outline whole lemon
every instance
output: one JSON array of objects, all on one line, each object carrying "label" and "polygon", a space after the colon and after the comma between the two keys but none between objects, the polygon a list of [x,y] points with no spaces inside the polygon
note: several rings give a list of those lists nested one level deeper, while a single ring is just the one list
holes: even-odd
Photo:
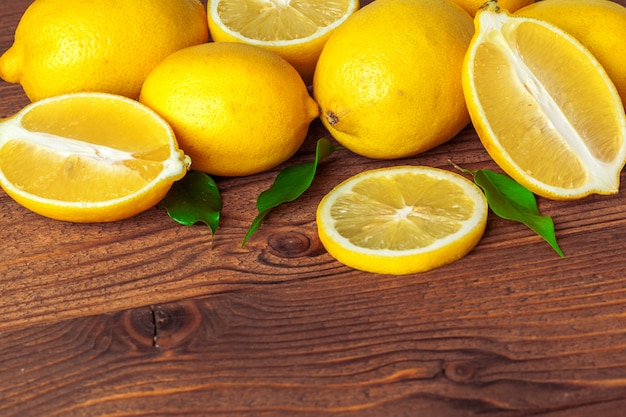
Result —
[{"label": "whole lemon", "polygon": [[37,0],[31,4],[22,17],[16,29],[14,43],[0,58],[0,77],[9,82],[20,83],[28,97],[33,101],[52,96],[70,92],[91,91],[117,94],[137,99],[145,77],[160,61],[173,52],[188,46],[206,42],[208,38],[208,24],[204,7],[199,0],[118,0],[97,1],[77,0]]},{"label": "whole lemon", "polygon": [[355,153],[371,158],[388,159],[412,156],[441,144],[455,136],[470,121],[461,86],[461,72],[464,55],[474,32],[473,19],[458,6],[447,0],[377,0],[356,12],[332,34],[321,53],[314,76],[313,87],[314,97],[320,106],[322,122],[337,141]]},{"label": "whole lemon", "polygon": [[[476,13],[481,6],[486,3],[486,0],[451,0],[456,4],[463,8],[470,16],[474,17]],[[498,6],[512,13],[521,8],[528,5],[533,3],[535,0],[498,0]]]},{"label": "whole lemon", "polygon": [[243,176],[268,170],[285,161],[295,153],[304,141],[310,122],[319,115],[319,108],[310,95],[300,75],[289,63],[276,54],[256,46],[231,42],[214,42],[183,49],[171,55],[158,65],[148,76],[141,91],[140,100],[161,115],[173,128],[180,146],[192,160],[192,169],[220,176]]},{"label": "whole lemon", "polygon": [[520,9],[514,14],[538,19],[549,22],[571,35],[584,45],[596,58],[603,67],[615,85],[622,100],[626,105],[626,7],[608,0],[543,0]]}]

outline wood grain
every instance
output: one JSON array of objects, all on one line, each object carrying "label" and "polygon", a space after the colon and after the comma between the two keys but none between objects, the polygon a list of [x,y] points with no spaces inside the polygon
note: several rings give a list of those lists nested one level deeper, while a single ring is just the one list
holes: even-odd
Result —
[{"label": "wood grain", "polygon": [[[1,415],[43,415],[66,416],[91,414],[106,415],[320,415],[470,416],[475,415],[587,415],[588,410],[604,409],[604,415],[619,416],[626,396],[626,358],[623,310],[609,290],[597,295],[552,294],[551,286],[561,287],[558,277],[547,283],[528,282],[524,276],[509,280],[507,288],[478,281],[447,279],[424,282],[387,277],[368,280],[343,276],[315,280],[315,286],[300,282],[262,290],[215,295],[207,298],[78,319],[12,333],[0,352],[4,388]],[[454,288],[460,295],[451,298],[449,288]]]},{"label": "wood grain", "polygon": [[[322,248],[316,234],[315,209],[320,199],[338,182],[366,169],[399,164],[418,164],[452,169],[449,160],[470,169],[496,169],[470,125],[453,140],[418,157],[397,161],[375,161],[338,151],[321,165],[317,179],[299,201],[277,208],[243,249],[240,244],[255,214],[255,196],[270,185],[279,169],[246,178],[217,179],[224,201],[223,219],[213,242],[206,226],[179,227],[159,206],[129,220],[107,224],[83,225],[52,221],[27,211],[0,192],[0,416],[425,416],[460,417],[481,415],[493,417],[543,416],[550,417],[623,416],[626,405],[626,245],[625,194],[591,197],[570,203],[537,199],[542,212],[554,218],[558,240],[567,257],[559,258],[546,243],[523,226],[490,215],[484,238],[468,256],[446,267],[418,275],[399,277],[359,273],[334,261]],[[10,46],[15,28],[29,0],[2,1],[0,8],[0,51]],[[19,86],[0,82],[0,117],[10,116],[28,103]],[[312,159],[317,138],[330,136],[316,120],[302,149],[287,165]]]}]

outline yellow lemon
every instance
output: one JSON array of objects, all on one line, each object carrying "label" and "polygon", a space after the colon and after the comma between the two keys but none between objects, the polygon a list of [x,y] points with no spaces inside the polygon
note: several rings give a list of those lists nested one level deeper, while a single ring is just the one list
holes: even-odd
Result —
[{"label": "yellow lemon", "polygon": [[193,168],[210,174],[222,176],[242,176],[269,170],[290,158],[298,149],[305,139],[310,122],[319,115],[319,109],[296,70],[277,54],[258,47],[241,43],[213,42],[184,49],[169,56],[150,73],[141,91],[140,101],[152,108],[171,124],[181,147],[193,160]]},{"label": "yellow lemon", "polygon": [[[486,0],[450,0],[453,2],[463,8],[470,16],[474,17],[479,8],[486,3]],[[512,13],[521,8],[534,3],[534,0],[498,0],[499,7],[504,9]]]},{"label": "yellow lemon", "polygon": [[446,0],[378,0],[361,8],[332,34],[321,53],[314,76],[313,89],[314,97],[320,106],[322,122],[336,140],[355,153],[372,158],[388,159],[412,156],[441,144],[455,136],[469,121],[461,84],[461,73],[463,58],[474,31],[472,18],[457,6]]},{"label": "yellow lemon", "polygon": [[543,0],[519,10],[514,14],[534,18],[546,21],[558,27],[571,35],[587,47],[604,68],[619,92],[622,102],[626,104],[626,7],[608,0]]},{"label": "yellow lemon", "polygon": [[490,2],[488,7],[478,12],[476,18],[476,34],[468,51],[465,63],[463,84],[473,124],[483,144],[496,163],[512,177],[538,195],[554,199],[576,199],[593,193],[606,194],[616,193],[619,188],[620,173],[626,161],[626,118],[617,90],[602,67],[589,51],[571,36],[547,22],[520,16],[513,16],[502,10],[498,10],[495,2]]},{"label": "yellow lemon", "polygon": [[120,220],[142,212],[158,203],[170,188],[173,182],[186,174],[189,161],[179,149],[170,126],[154,112],[138,102],[125,97],[100,93],[73,93],[41,100],[27,106],[11,118],[0,121],[0,186],[16,201],[32,211],[51,218],[75,222],[99,222]]},{"label": "yellow lemon", "polygon": [[214,41],[229,41],[242,42],[266,48],[280,55],[296,68],[307,84],[311,82],[317,60],[325,43],[333,30],[343,23],[359,6],[358,0],[301,0],[297,1],[273,0],[210,0],[208,4],[208,19],[211,36]]},{"label": "yellow lemon", "polygon": [[205,9],[198,0],[156,0],[148,2],[141,0],[119,0],[97,1],[73,0],[36,0],[26,11],[18,24],[13,45],[0,58],[0,77],[9,82],[21,84],[27,96],[33,101],[43,98],[72,92],[93,91],[123,95],[132,98],[137,98],[145,77],[161,60],[176,50],[208,41],[208,27]]},{"label": "yellow lemon", "polygon": [[484,233],[488,212],[488,207],[485,196],[475,184],[459,174],[437,168],[414,166],[399,166],[367,171],[350,178],[337,186],[323,198],[318,207],[316,216],[320,240],[330,254],[345,265],[368,272],[399,275],[426,271],[445,265],[461,258],[473,249]]}]

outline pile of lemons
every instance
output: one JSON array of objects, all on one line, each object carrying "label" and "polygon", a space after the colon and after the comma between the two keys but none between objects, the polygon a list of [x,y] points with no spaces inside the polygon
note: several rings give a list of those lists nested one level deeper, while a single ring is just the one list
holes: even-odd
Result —
[{"label": "pile of lemons", "polygon": [[[376,0],[360,8],[358,0],[276,1],[242,0],[209,0],[206,8],[199,0],[111,1],[37,0],[26,10],[17,28],[13,45],[0,58],[0,78],[20,84],[33,103],[0,124],[0,185],[21,204],[45,216],[70,221],[110,221],[128,217],[152,206],[188,168],[219,176],[245,176],[275,168],[296,153],[306,137],[310,123],[318,117],[337,142],[362,157],[393,160],[412,157],[450,140],[471,122],[490,155],[510,175],[539,195],[556,199],[576,199],[594,193],[617,193],[620,174],[626,160],[626,125],[622,100],[626,98],[626,8],[606,0],[499,0]],[[359,175],[334,189],[319,205],[317,220],[321,238],[329,252],[348,265],[375,272],[408,273],[427,270],[458,259],[473,248],[485,229],[487,208],[481,191],[461,176],[432,168],[403,166]],[[576,71],[564,66],[577,61]],[[30,158],[29,165],[14,162]]]}]

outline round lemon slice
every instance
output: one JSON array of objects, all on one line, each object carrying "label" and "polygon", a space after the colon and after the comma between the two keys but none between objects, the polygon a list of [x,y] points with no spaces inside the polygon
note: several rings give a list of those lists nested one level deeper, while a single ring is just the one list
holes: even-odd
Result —
[{"label": "round lemon slice", "polygon": [[330,255],[349,267],[369,272],[400,275],[427,271],[445,265],[461,258],[471,251],[482,237],[486,226],[488,207],[485,196],[478,186],[461,175],[442,169],[418,166],[399,166],[366,171],[350,178],[337,186],[323,198],[318,207],[316,217],[320,240]]},{"label": "round lemon slice", "polygon": [[210,0],[208,4],[208,20],[211,37],[215,41],[230,41],[247,43],[268,49],[280,55],[296,68],[307,84],[312,81],[315,65],[325,43],[333,31],[360,7],[358,0]]},{"label": "round lemon slice", "polygon": [[172,129],[166,122],[150,109],[138,102],[121,96],[99,93],[74,93],[41,100],[27,106],[14,116],[0,122],[0,185],[8,195],[27,208],[46,217],[73,222],[99,222],[119,220],[139,213],[155,205],[167,192],[174,181],[184,176],[191,161],[178,148]]},{"label": "round lemon slice", "polygon": [[476,31],[464,60],[463,87],[471,119],[480,139],[495,162],[512,177],[535,193],[544,197],[561,200],[580,198],[593,193],[612,194],[619,191],[620,173],[626,161],[626,116],[616,88],[603,68],[587,49],[575,39],[550,23],[522,16],[513,16],[497,7],[496,2],[490,2],[476,14]]}]

